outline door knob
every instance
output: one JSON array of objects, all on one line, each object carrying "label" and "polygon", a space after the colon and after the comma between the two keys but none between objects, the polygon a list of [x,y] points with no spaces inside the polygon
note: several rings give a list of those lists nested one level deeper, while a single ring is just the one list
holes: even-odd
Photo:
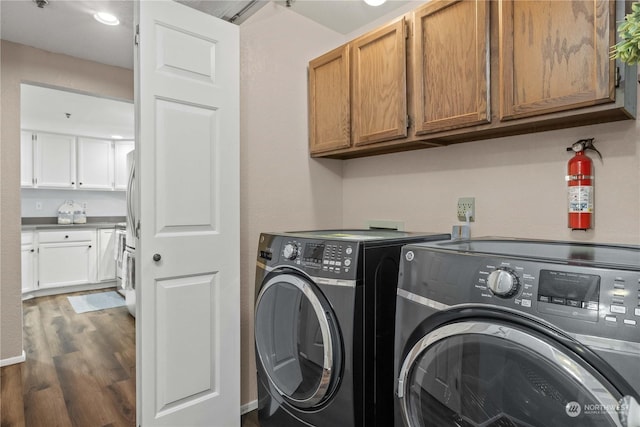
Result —
[{"label": "door knob", "polygon": [[153,255],[153,259],[156,263],[157,262],[161,260],[161,255],[157,253]]}]

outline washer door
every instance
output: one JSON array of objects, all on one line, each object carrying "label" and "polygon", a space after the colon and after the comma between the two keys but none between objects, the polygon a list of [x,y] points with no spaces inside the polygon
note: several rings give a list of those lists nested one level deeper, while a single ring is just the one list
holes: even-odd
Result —
[{"label": "washer door", "polygon": [[404,359],[399,377],[397,392],[405,425],[410,427],[427,426],[575,426],[588,427],[619,426],[616,408],[621,395],[607,380],[576,354],[541,334],[515,325],[474,320],[466,320],[444,325],[427,334],[413,346]]},{"label": "washer door", "polygon": [[258,357],[263,370],[271,384],[283,398],[296,407],[303,409],[319,406],[328,400],[338,384],[340,374],[342,349],[339,331],[329,303],[319,290],[311,281],[292,273],[282,273],[274,276],[263,285],[256,302],[255,323],[255,340]]}]

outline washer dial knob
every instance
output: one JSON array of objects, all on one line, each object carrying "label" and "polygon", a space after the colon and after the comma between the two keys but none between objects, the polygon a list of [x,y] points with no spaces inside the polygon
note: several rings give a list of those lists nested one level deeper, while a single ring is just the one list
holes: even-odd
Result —
[{"label": "washer dial knob", "polygon": [[497,269],[490,273],[487,279],[487,287],[497,296],[503,298],[508,298],[516,294],[519,288],[519,280],[517,275],[513,271],[506,269]]},{"label": "washer dial knob", "polygon": [[291,260],[295,260],[298,255],[299,252],[298,247],[296,244],[289,243],[287,244],[286,244],[283,251],[283,255],[286,259]]}]

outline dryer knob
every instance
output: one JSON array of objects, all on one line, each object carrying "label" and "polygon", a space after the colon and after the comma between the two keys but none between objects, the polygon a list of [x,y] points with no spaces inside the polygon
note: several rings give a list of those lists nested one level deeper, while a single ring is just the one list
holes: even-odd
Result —
[{"label": "dryer knob", "polygon": [[519,285],[519,280],[517,275],[512,271],[504,269],[497,269],[490,273],[487,280],[487,285],[494,295],[503,298],[508,298],[514,295],[518,291]]},{"label": "dryer knob", "polygon": [[290,244],[286,244],[283,251],[283,255],[286,259],[291,260],[295,260],[298,255],[298,249],[297,245],[289,243]]}]

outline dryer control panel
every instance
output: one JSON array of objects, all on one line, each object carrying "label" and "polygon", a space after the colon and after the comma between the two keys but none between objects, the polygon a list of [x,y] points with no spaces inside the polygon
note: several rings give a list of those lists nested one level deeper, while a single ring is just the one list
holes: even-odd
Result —
[{"label": "dryer control panel", "polygon": [[282,255],[285,259],[308,269],[316,269],[323,272],[338,275],[342,273],[349,273],[354,267],[353,261],[355,256],[354,251],[357,243],[352,243],[328,241],[309,241],[307,240],[299,241],[291,239],[285,243]]},{"label": "dryer control panel", "polygon": [[275,247],[262,248],[258,256],[270,264],[288,265],[302,269],[309,275],[337,279],[353,279],[357,272],[358,242],[352,242],[325,240],[285,238],[274,241],[279,247]]}]

